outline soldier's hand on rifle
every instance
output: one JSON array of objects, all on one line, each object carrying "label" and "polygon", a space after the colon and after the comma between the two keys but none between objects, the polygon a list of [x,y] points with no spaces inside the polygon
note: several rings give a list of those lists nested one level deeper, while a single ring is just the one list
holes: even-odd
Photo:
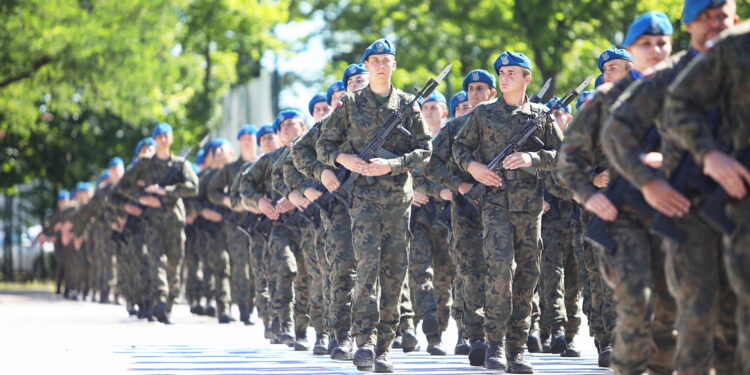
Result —
[{"label": "soldier's hand on rifle", "polygon": [[547,201],[543,201],[543,212],[546,213],[550,210],[551,206],[550,205]]},{"label": "soldier's hand on rifle", "polygon": [[727,192],[729,196],[735,199],[740,199],[744,198],[747,192],[745,184],[750,184],[750,173],[747,168],[732,157],[718,150],[712,150],[707,153],[703,160],[703,172],[714,180]]},{"label": "soldier's hand on rifle", "polygon": [[205,208],[201,210],[201,216],[202,216],[207,220],[214,222],[219,222],[223,220],[223,216],[218,212],[211,209]]},{"label": "soldier's hand on rifle", "polygon": [[321,181],[325,187],[329,192],[332,192],[339,188],[340,182],[333,171],[327,169],[322,172],[320,177]]},{"label": "soldier's hand on rifle", "polygon": [[289,194],[288,195],[288,200],[298,209],[303,210],[307,208],[311,203],[309,200],[297,192],[295,191],[294,191]]},{"label": "soldier's hand on rifle", "polygon": [[502,178],[496,173],[491,170],[485,165],[478,162],[471,162],[468,166],[467,171],[471,174],[474,179],[483,184],[487,186],[498,187],[502,187]]},{"label": "soldier's hand on rifle", "polygon": [[506,157],[503,161],[503,169],[514,170],[523,167],[532,167],[532,160],[531,155],[525,152],[516,152]]},{"label": "soldier's hand on rifle", "polygon": [[160,195],[162,196],[166,194],[166,190],[157,184],[153,184],[145,188],[144,191],[151,194],[155,194]]},{"label": "soldier's hand on rifle", "polygon": [[150,207],[157,208],[161,207],[161,202],[156,197],[147,195],[146,195],[139,197],[139,203],[146,206]]},{"label": "soldier's hand on rifle", "polygon": [[276,210],[280,213],[285,213],[290,211],[296,207],[289,200],[285,198],[281,198],[277,203],[276,206]]},{"label": "soldier's hand on rifle", "polygon": [[446,201],[452,201],[453,195],[451,191],[452,190],[445,188],[447,189],[442,189],[439,194],[440,198]]},{"label": "soldier's hand on rifle", "polygon": [[392,168],[386,159],[374,158],[370,159],[370,163],[365,165],[359,173],[365,176],[380,176],[385,175],[392,172]]},{"label": "soldier's hand on rifle", "polygon": [[143,210],[139,207],[135,205],[128,203],[124,205],[124,207],[125,211],[129,214],[137,217],[141,215]]},{"label": "soldier's hand on rifle", "polygon": [[643,185],[641,188],[644,198],[648,204],[666,216],[671,217],[681,217],[688,213],[690,206],[689,200],[676,190],[669,185],[666,181],[659,179],[655,179]]},{"label": "soldier's hand on rifle", "polygon": [[347,154],[341,153],[336,158],[336,162],[340,164],[350,171],[360,173],[360,171],[367,163],[356,155],[351,154]]},{"label": "soldier's hand on rifle", "polygon": [[413,193],[413,200],[412,204],[417,207],[420,207],[428,203],[429,203],[429,196],[419,191],[415,190]]},{"label": "soldier's hand on rifle", "polygon": [[195,214],[188,214],[186,218],[186,223],[189,225],[193,224],[197,218],[197,215]]},{"label": "soldier's hand on rifle", "polygon": [[310,187],[305,189],[304,194],[305,198],[312,202],[318,199],[322,196],[323,193],[316,189]]},{"label": "soldier's hand on rifle", "polygon": [[663,159],[663,155],[659,152],[650,152],[645,154],[640,155],[641,161],[646,165],[652,168],[656,169],[660,169],[662,165]]},{"label": "soldier's hand on rifle", "polygon": [[279,214],[277,210],[273,205],[269,199],[265,197],[263,197],[258,200],[258,207],[262,213],[272,220],[278,220]]},{"label": "soldier's hand on rifle", "polygon": [[470,191],[472,187],[472,185],[471,183],[463,182],[459,184],[458,189],[459,193],[463,195]]},{"label": "soldier's hand on rifle", "polygon": [[604,170],[595,176],[593,180],[593,185],[597,187],[598,188],[603,188],[607,186],[609,182],[609,174],[608,170]]},{"label": "soldier's hand on rifle", "polygon": [[618,214],[618,210],[604,194],[600,193],[594,193],[585,203],[585,208],[595,214],[603,220],[611,222],[615,220]]}]

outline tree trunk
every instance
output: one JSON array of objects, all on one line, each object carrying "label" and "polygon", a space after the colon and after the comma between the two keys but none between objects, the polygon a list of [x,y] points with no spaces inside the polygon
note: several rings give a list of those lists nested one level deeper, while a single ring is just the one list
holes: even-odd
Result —
[{"label": "tree trunk", "polygon": [[13,221],[13,209],[15,196],[6,194],[4,201],[5,202],[3,224],[4,239],[3,248],[3,259],[4,263],[3,271],[5,280],[10,282],[13,278],[13,254],[12,252],[13,248],[12,239],[14,230]]}]

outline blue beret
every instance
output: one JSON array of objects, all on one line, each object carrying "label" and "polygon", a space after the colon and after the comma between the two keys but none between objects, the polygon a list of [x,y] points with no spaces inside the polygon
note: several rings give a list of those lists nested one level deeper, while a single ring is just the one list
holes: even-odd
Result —
[{"label": "blue beret", "polygon": [[477,69],[472,71],[467,74],[463,81],[463,90],[468,92],[468,87],[470,83],[477,82],[483,82],[489,84],[492,88],[496,87],[495,77],[491,74],[485,70]]},{"label": "blue beret", "polygon": [[597,62],[597,65],[600,71],[600,72],[604,72],[604,64],[610,61],[620,59],[624,60],[633,61],[632,57],[630,53],[624,49],[612,48],[614,49],[608,49],[603,52],[600,55]]},{"label": "blue beret", "polygon": [[228,140],[224,138],[213,138],[206,146],[206,152],[209,153],[214,153],[216,149],[224,145],[229,144]]},{"label": "blue beret", "polygon": [[581,93],[578,98],[575,105],[577,110],[587,101],[587,99],[594,95],[595,91],[596,90],[588,90]]},{"label": "blue beret", "polygon": [[435,89],[428,98],[424,99],[420,98],[419,103],[420,101],[420,106],[424,104],[425,103],[432,101],[436,101],[441,102],[447,104],[447,101],[444,95]]},{"label": "blue beret", "polygon": [[57,194],[57,199],[58,201],[61,200],[69,199],[70,197],[70,193],[68,190],[62,189],[63,190],[59,190]]},{"label": "blue beret", "polygon": [[200,149],[197,153],[196,155],[195,162],[196,165],[200,165],[205,163],[205,151],[204,149]]},{"label": "blue beret", "polygon": [[327,102],[326,95],[327,94],[323,92],[319,92],[313,96],[308,105],[309,112],[312,116],[313,114],[315,105],[320,102]]},{"label": "blue beret", "polygon": [[498,56],[494,62],[494,68],[496,73],[499,72],[499,69],[504,66],[518,66],[523,67],[527,69],[532,70],[531,60],[527,56],[522,53],[518,53],[509,51],[505,51]]},{"label": "blue beret", "polygon": [[450,114],[455,117],[455,110],[458,105],[459,104],[463,102],[468,101],[468,97],[466,92],[464,91],[460,91],[457,93],[451,98],[449,108]]},{"label": "blue beret", "polygon": [[326,100],[327,104],[332,105],[333,105],[332,100],[333,95],[337,92],[340,91],[346,91],[346,86],[343,82],[339,80],[332,83],[329,87],[326,93]]},{"label": "blue beret", "polygon": [[276,118],[273,124],[276,133],[280,130],[280,124],[286,120],[293,118],[299,118],[304,119],[304,115],[301,111],[294,109],[288,109],[281,112],[277,114]]},{"label": "blue beret", "polygon": [[681,22],[684,24],[687,24],[692,22],[698,17],[700,13],[709,8],[717,8],[724,5],[727,0],[686,0],[684,6]]},{"label": "blue beret", "polygon": [[111,168],[117,165],[124,165],[124,161],[119,157],[113,157],[109,162],[107,168]]},{"label": "blue beret", "polygon": [[237,139],[239,140],[242,136],[248,134],[252,135],[256,135],[256,134],[258,130],[254,125],[244,125],[239,131],[237,135]]},{"label": "blue beret", "polygon": [[603,74],[601,74],[596,78],[595,83],[595,88],[598,87],[604,83],[605,83],[604,77]]},{"label": "blue beret", "polygon": [[[552,109],[559,102],[560,98],[555,96],[556,97],[552,97],[545,105],[549,108]],[[568,114],[572,113],[572,109],[569,104],[564,107],[560,108],[559,109],[565,110]]]},{"label": "blue beret", "polygon": [[257,140],[256,141],[259,147],[259,145],[262,137],[267,134],[273,134],[277,133],[275,126],[271,124],[269,124],[261,127],[258,132],[256,136],[257,136]]},{"label": "blue beret", "polygon": [[83,191],[93,190],[93,187],[91,183],[87,182],[78,182],[75,187],[75,190],[76,192]]},{"label": "blue beret", "polygon": [[369,71],[361,64],[351,64],[344,70],[343,74],[342,83],[343,81],[344,90],[347,90],[348,86],[348,80],[352,77],[361,74],[369,74]]},{"label": "blue beret", "polygon": [[623,45],[625,47],[632,45],[641,35],[671,35],[673,32],[673,27],[667,16],[663,12],[653,11],[644,14],[636,18],[631,24],[626,35]]},{"label": "blue beret", "polygon": [[97,179],[97,184],[101,183],[103,181],[108,178],[109,178],[109,171],[106,169],[102,171],[102,172]]},{"label": "blue beret", "polygon": [[389,41],[385,39],[378,39],[369,46],[364,52],[362,56],[361,62],[364,63],[370,55],[375,54],[387,54],[396,55],[396,49],[394,45]]},{"label": "blue beret", "polygon": [[154,139],[151,137],[146,137],[137,143],[134,154],[136,158],[138,155],[138,153],[143,146],[147,145],[154,146],[156,145]]},{"label": "blue beret", "polygon": [[157,124],[152,133],[152,137],[155,137],[159,135],[164,134],[170,133],[172,132],[172,128],[168,123],[164,122]]}]

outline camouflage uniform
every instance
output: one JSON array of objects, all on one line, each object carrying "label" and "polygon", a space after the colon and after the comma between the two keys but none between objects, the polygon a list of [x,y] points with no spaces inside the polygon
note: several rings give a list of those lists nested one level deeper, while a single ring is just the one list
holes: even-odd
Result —
[{"label": "camouflage uniform", "polygon": [[55,273],[56,293],[60,294],[63,284],[64,273],[63,260],[63,247],[59,237],[54,228],[61,222],[63,210],[57,210],[45,218],[43,225],[42,233],[49,238],[54,237],[53,243],[54,247],[55,267]]},{"label": "camouflage uniform", "polygon": [[[198,233],[199,248],[204,254],[203,262],[204,280],[208,289],[206,297],[210,305],[210,300],[214,299],[216,303],[217,316],[219,317],[223,314],[229,314],[231,305],[230,266],[229,254],[227,250],[227,237],[224,231],[224,221],[214,222],[199,215],[195,222]],[[198,203],[200,209],[209,209],[223,214],[222,208],[210,202],[208,196],[210,183],[220,171],[219,169],[209,169],[200,175]]]},{"label": "camouflage uniform", "polygon": [[[201,251],[199,247],[198,230],[194,222],[191,224],[186,224],[185,229],[186,238],[184,263],[185,273],[185,296],[191,308],[199,305],[205,288],[202,284],[203,282],[203,273],[201,269]],[[186,216],[195,215],[196,219],[199,214],[198,203],[195,198],[188,198],[183,200],[186,210]]]},{"label": "camouflage uniform", "polygon": [[[335,334],[336,339],[340,340],[350,334],[352,293],[356,268],[356,263],[352,246],[351,223],[349,213],[345,206],[334,199],[330,206],[331,211],[330,215],[320,212],[324,230],[324,259],[329,276],[327,328]],[[292,145],[292,160],[297,170],[309,178],[319,181],[321,173],[327,169],[332,170],[317,159],[315,144],[319,137],[322,124],[328,117],[326,117],[312,127]]]},{"label": "camouflage uniform", "polygon": [[[294,228],[275,221],[272,226],[266,253],[266,258],[270,260],[265,265],[269,282],[270,296],[274,312],[289,329],[296,329],[306,327],[309,320],[309,316],[306,309],[301,309],[302,305],[307,306],[306,295],[299,295],[296,302],[295,295],[308,279],[299,247],[300,233]],[[280,195],[277,189],[286,189],[283,183],[283,176],[279,182],[278,174],[274,184],[274,169],[282,167],[274,164],[289,150],[285,147],[264,155],[247,170],[240,182],[239,191],[248,204],[257,207],[257,201],[264,196],[275,202]],[[282,216],[288,217],[288,213]],[[295,302],[301,307],[295,306]]]},{"label": "camouflage uniform", "polygon": [[[452,149],[455,136],[470,117],[467,115],[450,120],[432,141],[433,151],[431,158],[425,169],[426,177],[437,183],[449,188],[453,194],[453,200],[451,206],[451,221],[452,225],[451,242],[451,248],[461,284],[457,283],[456,287],[459,291],[456,296],[462,296],[461,324],[458,328],[463,330],[463,336],[469,339],[484,338],[483,325],[484,316],[480,313],[484,306],[486,291],[485,276],[487,272],[487,265],[482,250],[482,235],[481,216],[463,197],[458,191],[459,184],[463,182],[474,183],[472,176],[461,169],[455,162],[452,155]],[[458,304],[459,298],[454,301],[454,306]]]},{"label": "camouflage uniform", "polygon": [[[729,154],[735,157],[748,147],[748,101],[750,89],[748,78],[748,46],[750,42],[750,23],[746,22],[724,32],[713,48],[687,66],[671,85],[664,109],[667,120],[662,128],[664,138],[681,149],[688,151],[697,163],[701,164],[708,152],[726,145],[731,147]],[[750,273],[750,242],[747,216],[750,208],[750,200],[746,197],[740,200],[732,200],[726,210],[728,216],[736,223],[733,233],[724,236],[724,247],[723,257],[729,284],[736,294],[738,303],[736,316],[738,329],[737,360],[736,373],[750,373]],[[718,268],[713,254],[702,254],[695,261],[697,272],[687,264],[675,264],[673,277],[679,280],[679,265],[687,266],[685,271],[692,278],[698,273],[710,280],[719,281],[713,274]],[[713,132],[705,117],[707,112],[718,107],[721,119]],[[691,288],[691,284],[687,284],[687,293],[699,293]],[[712,312],[710,316],[715,320],[716,314]],[[721,287],[713,285],[713,291]],[[707,338],[712,339],[709,332]],[[714,300],[719,296],[713,295]]]},{"label": "camouflage uniform", "polygon": [[[502,172],[504,189],[489,187],[482,198],[481,207],[483,230],[483,252],[487,262],[485,312],[484,329],[491,344],[502,344],[507,338],[506,347],[509,353],[522,352],[527,339],[530,326],[531,301],[540,271],[539,264],[542,247],[541,234],[541,220],[543,204],[542,189],[543,182],[536,173],[517,170]],[[472,161],[488,163],[526,122],[540,116],[546,107],[525,101],[520,107],[508,105],[502,97],[476,106],[454,140],[453,157],[464,171]],[[543,150],[530,142],[521,149],[532,157],[532,169],[550,170],[554,167],[557,149],[562,140],[562,134],[552,119],[548,117],[535,135],[546,145]]]},{"label": "camouflage uniform", "polygon": [[184,251],[184,238],[185,210],[181,198],[195,196],[198,191],[198,179],[189,163],[178,157],[172,155],[169,159],[163,160],[154,156],[141,158],[131,169],[127,171],[115,190],[136,204],[142,193],[142,187],[160,183],[173,167],[178,171],[171,185],[163,186],[167,193],[161,197],[162,207],[146,209],[144,213],[144,248],[148,250],[149,257],[153,263],[149,278],[155,282],[150,298],[164,304],[167,311],[171,311],[172,305],[179,294],[179,271]]},{"label": "camouflage uniform", "polygon": [[[364,177],[354,183],[352,205],[350,212],[352,223],[352,236],[357,264],[357,274],[352,305],[352,330],[356,335],[357,345],[374,344],[377,350],[388,350],[395,335],[394,329],[399,322],[399,298],[408,267],[408,242],[409,206],[412,199],[412,184],[410,171],[426,164],[430,154],[430,138],[417,107],[406,117],[404,126],[413,134],[409,137],[397,131],[390,135],[384,144],[384,148],[400,157],[387,160],[393,169],[390,174],[375,178],[373,184],[369,185]],[[391,113],[409,102],[413,98],[394,87],[386,98],[378,98],[369,86],[361,90],[346,94],[322,128],[316,147],[319,160],[331,167],[339,167],[335,160],[344,150],[344,145],[357,154],[370,139],[373,133],[387,118]]]},{"label": "camouflage uniform", "polygon": [[234,162],[225,164],[221,170],[209,181],[207,194],[210,201],[224,212],[224,236],[226,237],[231,265],[231,292],[232,300],[239,308],[242,321],[247,321],[254,307],[254,279],[250,259],[250,239],[235,227],[241,220],[242,213],[229,210],[224,204],[224,198],[228,197],[230,188],[235,176],[239,173],[244,161],[240,158]]}]

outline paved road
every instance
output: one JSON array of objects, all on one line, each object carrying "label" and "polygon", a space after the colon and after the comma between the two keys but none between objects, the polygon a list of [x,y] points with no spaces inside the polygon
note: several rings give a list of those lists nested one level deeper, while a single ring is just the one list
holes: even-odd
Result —
[{"label": "paved road", "polygon": [[[128,318],[122,306],[84,302],[70,302],[48,292],[15,292],[1,291],[0,296],[0,373],[5,374],[205,374],[209,375],[250,374],[361,374],[350,363],[332,361],[326,357],[313,355],[309,352],[296,352],[284,346],[270,344],[264,339],[261,326],[244,326],[240,324],[218,325],[213,319],[192,316],[185,305],[176,306],[174,315],[175,325],[167,326]],[[490,374],[498,372],[468,366],[467,358],[462,356],[434,357],[422,352],[406,354],[394,349],[393,361],[398,374]],[[582,341],[583,357],[570,359],[548,354],[530,355],[537,374],[612,374],[609,370],[597,368],[593,341],[583,332]],[[452,321],[445,341],[455,343],[455,327]],[[424,336],[420,335],[423,349],[426,345]]]}]

